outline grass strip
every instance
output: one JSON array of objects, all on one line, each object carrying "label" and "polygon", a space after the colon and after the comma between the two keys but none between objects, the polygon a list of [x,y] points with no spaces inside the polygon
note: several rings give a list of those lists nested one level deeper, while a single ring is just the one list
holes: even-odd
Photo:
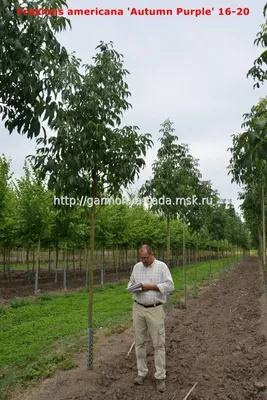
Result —
[{"label": "grass strip", "polygon": [[[72,356],[85,349],[88,312],[88,291],[80,290],[74,293],[55,295],[41,295],[36,300],[18,299],[11,300],[9,306],[0,308],[0,399],[8,399],[8,393],[18,387],[24,387],[39,379],[53,375],[59,369],[69,369],[76,366]],[[131,296],[125,289],[127,282],[123,282],[94,287],[94,311],[93,320],[95,329],[102,328],[107,336],[124,330],[131,325],[131,316],[132,300]],[[171,270],[176,289],[171,298],[175,307],[180,305],[184,285],[182,268],[174,268]],[[208,284],[209,280],[210,262],[202,262],[197,264],[198,272],[198,286]],[[211,269],[214,280],[228,260],[212,260]],[[187,283],[190,290],[193,286],[196,264],[189,264],[187,268]],[[231,262],[238,261],[232,258]]]}]

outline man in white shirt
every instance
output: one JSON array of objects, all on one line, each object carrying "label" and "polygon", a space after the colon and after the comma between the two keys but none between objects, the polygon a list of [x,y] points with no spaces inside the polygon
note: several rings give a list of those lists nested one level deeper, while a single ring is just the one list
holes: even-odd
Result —
[{"label": "man in white shirt", "polygon": [[147,330],[150,335],[154,346],[155,370],[156,368],[155,376],[157,383],[157,388],[158,392],[164,392],[166,388],[165,380],[166,376],[165,334],[165,313],[162,305],[166,303],[167,295],[174,290],[174,283],[169,269],[166,264],[156,259],[151,248],[147,245],[143,245],[139,252],[140,262],[134,265],[130,280],[128,284],[128,288],[133,285],[138,283],[142,283],[141,290],[133,292],[133,321],[138,374],[134,381],[135,384],[142,385],[147,374],[148,370],[146,360],[146,348]]}]

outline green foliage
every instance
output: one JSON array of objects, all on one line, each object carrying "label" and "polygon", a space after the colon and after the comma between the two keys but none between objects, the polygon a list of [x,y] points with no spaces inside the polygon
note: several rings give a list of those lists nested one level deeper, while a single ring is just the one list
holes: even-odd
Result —
[{"label": "green foliage", "polygon": [[[267,77],[267,72],[266,68],[267,62],[267,49],[266,51],[267,43],[267,24],[265,20],[265,23],[260,26],[261,27],[261,31],[257,33],[257,37],[254,41],[255,45],[259,46],[259,45],[264,48],[264,50],[256,60],[254,61],[253,66],[248,72],[247,77],[251,76],[256,83],[254,85],[254,89],[255,87],[259,88],[261,83],[262,84],[266,81]],[[267,2],[263,9],[263,15],[266,20],[267,4]]]},{"label": "green foliage", "polygon": [[43,239],[49,236],[49,231],[50,225],[54,217],[53,213],[51,211],[51,194],[46,190],[44,186],[39,180],[37,175],[30,170],[30,166],[25,162],[24,168],[25,176],[16,180],[16,190],[18,201],[18,213],[19,233],[27,248],[34,244],[36,244],[39,239]]},{"label": "green foliage", "polygon": [[[0,226],[0,240],[4,245],[13,247],[17,245],[30,248],[34,248],[37,242],[38,235],[41,234],[41,243],[43,248],[50,246],[61,248],[71,247],[86,248],[90,235],[88,225],[89,217],[80,205],[70,207],[54,205],[53,194],[39,180],[38,174],[32,171],[30,165],[25,164],[24,176],[16,181],[16,191],[12,183],[12,175],[9,170],[7,175],[3,174],[1,179],[2,199],[6,198],[5,203],[5,209],[2,208],[2,222]],[[154,248],[161,249],[165,247],[167,232],[167,222],[161,215],[155,214],[145,206],[145,202],[135,193],[128,196],[128,202],[124,198],[124,203],[120,205],[114,204],[102,205],[96,213],[95,238],[95,245],[97,249],[128,248],[136,248],[144,243],[150,243]],[[247,232],[244,225],[237,216],[231,221],[230,208],[228,213],[226,205],[217,205],[215,201],[211,206],[201,208],[203,224],[197,232],[191,227],[185,227],[186,242],[190,248],[198,246],[205,248],[211,246],[216,248],[217,244],[212,244],[212,240],[219,241],[226,238],[229,243],[241,245],[247,242]],[[170,246],[173,250],[182,249],[183,226],[180,220],[174,219],[170,221],[171,236]],[[25,268],[25,266],[16,266],[16,268]],[[3,190],[7,191],[4,197]],[[230,220],[232,224],[229,228]]]},{"label": "green foliage", "polygon": [[78,366],[78,364],[64,355],[65,354],[54,354],[45,357],[45,358],[31,364],[26,370],[24,374],[24,380],[29,381],[36,380],[40,378],[47,378],[51,376],[58,370],[68,370]]},{"label": "green foliage", "polygon": [[[23,2],[8,0],[0,0],[0,40],[1,44],[0,53],[0,113],[7,129],[10,133],[16,130],[30,138],[35,137],[41,134],[41,129],[45,132],[41,121],[46,121],[50,127],[62,108],[62,103],[57,101],[57,96],[66,85],[73,84],[79,77],[76,59],[69,55],[66,50],[56,38],[56,34],[66,29],[70,22],[65,18],[60,16],[56,17],[47,16],[35,17],[18,13],[19,7],[36,9],[40,8],[40,1]],[[43,0],[41,6],[45,9],[60,9],[67,5],[66,0]]]},{"label": "green foliage", "polygon": [[[266,196],[265,191],[267,180],[267,102],[267,98],[261,98],[257,105],[252,107],[250,113],[244,115],[244,122],[242,126],[246,131],[238,135],[233,135],[233,147],[229,149],[232,154],[229,169],[233,177],[232,181],[245,185],[245,191],[239,197],[244,200],[242,207],[244,214],[253,233],[255,243],[256,229],[258,237],[258,245],[262,248],[263,264],[265,264],[265,234],[266,230],[265,223],[265,206],[264,201]],[[261,202],[261,207],[259,207],[257,195]],[[255,201],[255,208],[251,202],[253,198]],[[255,227],[255,221],[259,225]]]},{"label": "green foliage", "polygon": [[52,136],[48,141],[49,145],[45,147],[45,140],[40,139],[39,144],[44,143],[44,147],[39,147],[35,161],[35,167],[39,169],[43,178],[49,173],[48,185],[56,194],[76,197],[87,196],[91,198],[100,197],[104,192],[108,195],[117,194],[121,188],[126,186],[133,181],[145,164],[143,157],[146,155],[146,150],[152,143],[149,134],[138,134],[139,127],[133,126],[121,127],[121,118],[124,112],[132,106],[127,100],[130,95],[125,77],[130,73],[123,68],[123,56],[118,54],[113,48],[113,43],[105,44],[101,42],[97,48],[98,52],[94,58],[94,65],[85,65],[85,73],[75,91],[71,90],[67,87],[62,93],[64,104],[64,112],[57,119],[53,127],[57,132],[57,136]]},{"label": "green foliage", "polygon": [[[161,124],[160,132],[163,136],[159,138],[161,145],[158,151],[156,160],[152,166],[153,176],[150,180],[146,181],[140,190],[140,194],[151,199],[167,198],[171,201],[164,204],[152,204],[151,209],[163,215],[168,219],[174,219],[178,218],[187,223],[195,230],[199,230],[205,221],[210,212],[210,205],[201,203],[202,199],[205,198],[214,203],[218,200],[216,191],[212,190],[210,182],[201,180],[201,175],[198,166],[198,160],[193,158],[190,153],[188,145],[179,143],[178,138],[174,133],[173,123],[168,119]],[[194,195],[198,201],[194,203]]]},{"label": "green foliage", "polygon": [[189,153],[188,145],[177,143],[178,137],[172,133],[174,132],[173,124],[168,118],[161,126],[160,133],[163,135],[160,139],[161,146],[157,153],[157,158],[152,166],[153,176],[150,180],[146,181],[140,191],[141,195],[153,199],[157,199],[165,197],[171,199],[171,204],[152,204],[151,210],[161,213],[167,218],[178,218],[187,221],[188,213],[190,208],[183,204],[176,204],[176,199],[181,198],[185,199],[195,194],[195,188],[201,176],[198,170],[198,160],[195,160]]},{"label": "green foliage", "polygon": [[17,200],[16,195],[13,189],[12,182],[12,175],[10,172],[10,166],[11,160],[8,160],[3,154],[0,158],[0,243],[6,247],[11,247],[17,244],[18,233],[17,214]]},{"label": "green foliage", "polygon": [[10,300],[9,305],[10,303],[11,308],[18,308],[26,306],[30,304],[30,301],[29,301],[25,299],[20,299],[17,298]]},{"label": "green foliage", "polygon": [[261,198],[260,187],[256,185],[252,186],[246,185],[243,189],[243,191],[239,193],[240,200],[243,200],[241,207],[248,228],[251,233],[252,239],[252,245],[258,249],[260,245],[259,238],[259,228],[261,225]]}]

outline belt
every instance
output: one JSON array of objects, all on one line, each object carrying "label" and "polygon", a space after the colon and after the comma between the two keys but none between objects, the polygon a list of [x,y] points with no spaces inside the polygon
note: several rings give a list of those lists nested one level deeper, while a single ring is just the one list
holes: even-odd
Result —
[{"label": "belt", "polygon": [[150,308],[160,306],[158,305],[162,305],[162,303],[158,303],[150,305],[145,305],[138,302],[134,300],[136,303],[146,308]]}]

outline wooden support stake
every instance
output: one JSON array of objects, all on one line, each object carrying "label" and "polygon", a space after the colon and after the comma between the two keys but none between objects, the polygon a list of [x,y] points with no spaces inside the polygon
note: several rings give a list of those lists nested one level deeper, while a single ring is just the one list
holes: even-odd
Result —
[{"label": "wooden support stake", "polygon": [[135,342],[133,342],[126,356],[127,359],[129,355],[133,348],[135,344]]},{"label": "wooden support stake", "polygon": [[197,386],[198,382],[197,381],[194,385],[183,399],[183,400],[187,400],[190,395],[196,386]]}]

